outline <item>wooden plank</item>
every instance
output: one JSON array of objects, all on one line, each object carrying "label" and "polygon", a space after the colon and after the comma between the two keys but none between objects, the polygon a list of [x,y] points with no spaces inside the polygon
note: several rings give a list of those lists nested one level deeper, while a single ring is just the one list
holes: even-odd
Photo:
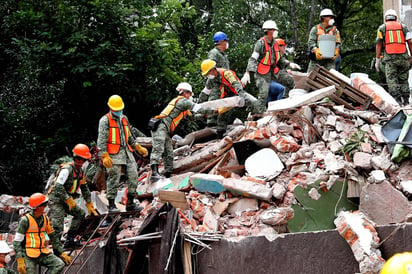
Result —
[{"label": "wooden plank", "polygon": [[189,209],[189,207],[187,203],[186,197],[184,192],[176,191],[171,191],[159,190],[159,197],[160,199],[163,203],[168,202],[175,208],[179,208],[183,210],[185,210]]}]

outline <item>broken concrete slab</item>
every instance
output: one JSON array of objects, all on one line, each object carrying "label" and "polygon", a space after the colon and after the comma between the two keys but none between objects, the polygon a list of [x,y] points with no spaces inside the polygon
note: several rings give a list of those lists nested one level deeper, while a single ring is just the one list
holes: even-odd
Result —
[{"label": "broken concrete slab", "polygon": [[208,192],[217,194],[225,190],[223,183],[224,177],[219,175],[215,175],[198,173],[197,174],[191,175],[189,179],[190,182],[193,187],[200,192],[204,192],[206,193]]},{"label": "broken concrete slab", "polygon": [[255,198],[263,200],[270,201],[272,194],[272,189],[266,186],[261,184],[248,181],[239,180],[239,179],[228,178],[223,180],[223,185],[225,189],[237,195],[240,195],[246,197]]},{"label": "broken concrete slab", "polygon": [[245,168],[249,175],[253,177],[264,177],[268,178],[277,176],[284,168],[284,166],[275,151],[269,148],[265,148],[256,152],[247,158],[245,162]]}]

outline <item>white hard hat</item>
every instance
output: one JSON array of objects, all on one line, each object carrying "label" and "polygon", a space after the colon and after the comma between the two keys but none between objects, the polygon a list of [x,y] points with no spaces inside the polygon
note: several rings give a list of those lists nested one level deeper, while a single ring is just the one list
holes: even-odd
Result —
[{"label": "white hard hat", "polygon": [[11,252],[12,250],[9,246],[5,241],[0,241],[0,254],[5,254]]},{"label": "white hard hat", "polygon": [[192,87],[189,83],[185,82],[180,82],[182,83],[179,83],[176,89],[179,93],[180,94],[181,94],[185,91],[190,91],[192,94]]},{"label": "white hard hat", "polygon": [[278,29],[276,23],[272,20],[268,20],[264,22],[262,26],[262,29],[265,30],[275,29],[276,30]]},{"label": "white hard hat", "polygon": [[320,17],[328,16],[332,16],[335,17],[335,16],[332,11],[331,9],[323,9],[320,13]]},{"label": "white hard hat", "polygon": [[386,11],[384,15],[385,20],[396,20],[397,16],[397,14],[395,10],[391,9],[390,9]]}]

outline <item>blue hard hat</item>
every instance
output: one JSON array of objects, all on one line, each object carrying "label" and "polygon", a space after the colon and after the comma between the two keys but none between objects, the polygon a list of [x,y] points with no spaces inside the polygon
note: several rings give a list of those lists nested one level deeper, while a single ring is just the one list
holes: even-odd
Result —
[{"label": "blue hard hat", "polygon": [[225,33],[224,33],[220,31],[218,32],[216,32],[213,37],[213,42],[216,43],[220,41],[224,40],[228,41],[229,40]]}]

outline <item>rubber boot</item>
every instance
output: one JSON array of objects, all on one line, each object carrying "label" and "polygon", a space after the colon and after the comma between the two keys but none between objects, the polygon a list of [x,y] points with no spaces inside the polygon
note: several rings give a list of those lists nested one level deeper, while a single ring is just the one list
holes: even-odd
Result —
[{"label": "rubber boot", "polygon": [[109,202],[109,210],[108,208],[109,213],[116,212],[120,212],[120,211],[116,206],[114,202],[114,199],[110,199],[108,200]]},{"label": "rubber boot", "polygon": [[157,164],[153,164],[151,165],[152,173],[150,179],[151,182],[155,182],[163,178],[160,174],[158,170],[158,166]]},{"label": "rubber boot", "polygon": [[126,211],[136,211],[140,212],[143,208],[135,203],[134,202],[134,197],[130,195],[127,195]]},{"label": "rubber boot", "polygon": [[67,237],[64,243],[64,248],[67,249],[74,248],[82,246],[80,242],[74,240],[75,237],[74,232],[70,231],[67,233]]},{"label": "rubber boot", "polygon": [[166,178],[170,178],[172,174],[172,172],[168,172],[170,171],[166,172],[165,171],[164,175]]}]

